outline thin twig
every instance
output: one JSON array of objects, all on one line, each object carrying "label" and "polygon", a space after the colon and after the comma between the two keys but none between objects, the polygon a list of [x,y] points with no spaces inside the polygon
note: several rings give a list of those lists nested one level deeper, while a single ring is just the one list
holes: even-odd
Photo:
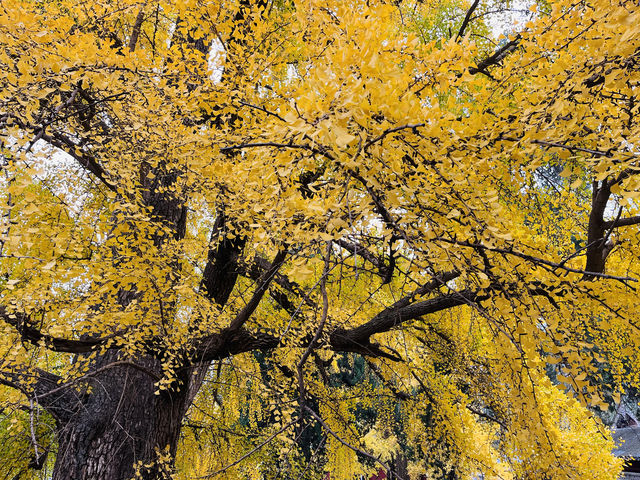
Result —
[{"label": "thin twig", "polygon": [[316,345],[323,331],[327,319],[328,311],[328,298],[326,286],[326,279],[329,273],[329,268],[332,246],[331,242],[328,242],[325,257],[324,267],[321,279],[320,280],[320,287],[323,303],[321,319],[314,336],[297,365],[297,371],[299,386],[300,400],[304,404],[305,392],[303,367]]},{"label": "thin twig", "polygon": [[407,124],[392,128],[386,130],[376,137],[366,142],[363,147],[363,150],[367,150],[369,147],[383,139],[388,135],[402,130],[409,129],[415,129],[423,127],[427,124],[424,123],[419,123],[415,124]]},{"label": "thin twig", "polygon": [[435,240],[451,244],[469,247],[476,249],[481,249],[506,255],[511,255],[528,261],[534,264],[548,266],[554,269],[560,268],[571,273],[587,274],[595,277],[609,279],[625,282],[629,281],[638,282],[637,278],[626,276],[627,277],[606,274],[602,273],[586,271],[582,269],[571,268],[564,265],[517,251],[518,250],[490,247],[480,244],[475,244],[471,242],[452,240],[441,237],[436,237]]},{"label": "thin twig", "polygon": [[211,478],[223,473],[229,469],[237,465],[263,447],[278,435],[299,421],[297,420],[293,420],[271,435],[265,440],[255,447],[250,451],[232,463],[210,474],[204,475],[195,478],[202,479]]},{"label": "thin twig", "polygon": [[308,412],[327,432],[345,446],[353,451],[362,455],[370,459],[379,464],[388,471],[390,472],[391,470],[389,466],[379,458],[364,451],[348,443],[344,440],[331,429],[321,417],[317,414],[310,408],[308,406],[304,406],[304,410]]}]

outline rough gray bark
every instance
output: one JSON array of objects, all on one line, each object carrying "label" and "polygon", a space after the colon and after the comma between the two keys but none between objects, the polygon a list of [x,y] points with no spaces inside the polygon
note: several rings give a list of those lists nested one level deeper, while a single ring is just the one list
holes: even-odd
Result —
[{"label": "rough gray bark", "polygon": [[[134,477],[137,467],[142,479],[153,479],[168,478],[172,464],[163,465],[158,462],[158,454],[175,455],[186,399],[187,385],[182,384],[156,395],[156,378],[149,373],[161,371],[159,361],[151,358],[137,360],[137,365],[143,366],[148,372],[124,364],[109,368],[94,376],[86,383],[77,402],[66,407],[73,410],[64,420],[57,422],[59,446],[52,480],[126,480]],[[96,367],[110,361],[116,361],[117,353],[111,352],[99,358]]]}]

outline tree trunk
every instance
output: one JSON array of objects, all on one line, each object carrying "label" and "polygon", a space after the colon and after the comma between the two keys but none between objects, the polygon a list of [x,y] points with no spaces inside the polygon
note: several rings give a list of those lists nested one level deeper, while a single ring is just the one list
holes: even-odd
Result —
[{"label": "tree trunk", "polygon": [[[66,402],[49,409],[57,413],[58,437],[58,451],[52,480],[128,480],[134,478],[153,480],[170,479],[183,417],[199,386],[190,389],[192,369],[186,367],[170,385],[168,389],[158,391],[157,381],[163,377],[161,362],[151,356],[128,359],[119,353],[111,351],[100,355],[91,363],[91,371],[95,372],[75,396],[78,400],[69,403],[69,396],[65,397]],[[186,223],[186,207],[172,192],[178,173],[174,171],[168,172],[163,168],[155,168],[153,177],[148,177],[148,165],[142,164],[143,202],[151,207],[153,219],[161,226],[152,236],[155,245],[161,246],[172,236],[178,241],[184,236]],[[143,292],[122,290],[118,294],[118,301],[123,308]],[[71,409],[66,414],[62,409]],[[176,259],[169,259],[170,264]]]},{"label": "tree trunk", "polygon": [[[187,385],[183,383],[158,394],[155,384],[161,371],[156,360],[146,358],[135,362],[136,367],[121,362],[116,366],[101,371],[90,380],[72,414],[58,424],[58,437],[59,447],[52,480],[129,480],[139,474],[139,478],[152,480],[168,478],[171,472],[182,421],[186,409]],[[105,354],[97,362],[104,365],[117,360],[114,354]]]}]

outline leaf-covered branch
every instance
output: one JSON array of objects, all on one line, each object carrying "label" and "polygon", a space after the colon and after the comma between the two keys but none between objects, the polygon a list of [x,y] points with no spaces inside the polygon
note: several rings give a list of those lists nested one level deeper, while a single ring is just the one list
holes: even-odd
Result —
[{"label": "leaf-covered branch", "polygon": [[41,332],[38,328],[34,326],[32,320],[28,315],[9,311],[4,307],[0,306],[0,319],[15,328],[23,340],[37,346],[42,345],[48,349],[53,351],[67,353],[85,353],[93,351],[100,346],[105,345],[119,334],[113,334],[101,338],[80,340],[81,339],[68,339],[52,336]]}]

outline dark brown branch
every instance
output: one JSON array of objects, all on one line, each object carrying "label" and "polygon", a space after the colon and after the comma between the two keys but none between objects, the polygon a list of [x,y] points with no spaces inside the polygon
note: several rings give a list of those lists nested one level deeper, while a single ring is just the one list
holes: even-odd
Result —
[{"label": "dark brown branch", "polygon": [[[83,124],[87,122],[89,116],[95,116],[95,107],[103,103],[119,99],[130,94],[126,91],[106,96],[97,100],[89,96],[85,90],[78,88],[77,91],[80,96],[86,100],[86,104],[70,101],[69,100],[62,105],[75,108],[72,112],[62,116],[57,115],[58,108],[53,112],[57,114],[40,125],[33,129],[38,132],[44,130],[51,125],[64,121],[71,118],[76,118],[79,123]],[[87,125],[83,125],[88,131],[89,127]],[[73,100],[73,95],[70,100]],[[55,133],[60,135],[60,132]]]},{"label": "dark brown branch", "polygon": [[409,305],[418,297],[431,293],[441,286],[461,275],[458,271],[452,271],[433,275],[433,280],[417,288],[409,295],[402,298],[386,309],[384,311],[403,308]]},{"label": "dark brown branch", "polygon": [[376,334],[389,331],[405,322],[419,318],[423,316],[462,305],[476,302],[486,298],[486,296],[479,296],[477,292],[469,290],[463,290],[397,308],[389,307],[364,324],[348,330],[340,328],[331,333],[330,342],[332,349],[342,351],[348,351],[366,354],[379,353],[370,342],[370,337]]},{"label": "dark brown branch", "polygon": [[[60,118],[55,116],[47,122],[42,125],[36,126],[26,124],[14,115],[8,115],[5,117],[0,117],[0,124],[11,118],[20,128],[33,130],[36,135],[31,141],[27,150],[40,139],[61,150],[73,158],[87,171],[91,173],[112,191],[117,193],[117,187],[107,180],[107,174],[99,163],[91,156],[85,153],[79,154],[77,150],[78,145],[66,136],[60,132],[54,132],[51,136],[45,133],[47,126],[57,121],[67,118],[69,116]],[[76,89],[68,101],[60,105],[53,111],[56,115],[62,108],[72,104],[76,93],[80,93],[81,89]],[[126,95],[125,91],[100,100],[104,101]],[[72,115],[77,115],[77,111]]]},{"label": "dark brown branch", "polygon": [[376,211],[385,223],[387,227],[393,231],[397,238],[402,238],[409,241],[405,233],[396,223],[391,213],[385,206],[380,195],[372,188],[360,174],[354,171],[350,171],[350,174],[362,184],[367,191],[373,202]]},{"label": "dark brown branch", "polygon": [[391,283],[396,265],[396,259],[395,252],[393,246],[394,240],[393,235],[389,240],[389,246],[388,244],[389,252],[389,263],[387,267],[383,273],[382,285],[385,285]]},{"label": "dark brown branch", "polygon": [[6,372],[0,371],[0,384],[19,391],[26,394],[28,390],[25,385],[17,381],[14,377],[10,372]]},{"label": "dark brown branch", "polygon": [[[640,49],[636,49],[634,53],[626,59],[622,59],[618,56],[613,65],[606,69],[602,68],[601,72],[595,72],[584,80],[583,83],[586,87],[591,88],[599,85],[604,84],[606,75],[608,75],[615,69],[632,69],[637,63],[637,56],[640,51]],[[606,62],[600,64],[604,63],[606,66]]]},{"label": "dark brown branch", "polygon": [[58,352],[67,353],[85,353],[93,351],[98,346],[104,345],[119,334],[115,334],[97,339],[78,340],[55,337],[43,333],[38,329],[32,326],[30,317],[22,313],[8,313],[4,307],[0,306],[0,319],[15,328],[24,340],[35,345],[44,345],[47,349]]},{"label": "dark brown branch", "polygon": [[387,136],[393,133],[407,129],[411,129],[414,130],[420,127],[424,127],[426,123],[420,123],[416,124],[409,124],[391,128],[386,130],[382,133],[376,137],[366,142],[363,146],[363,150],[367,150],[369,147],[382,140]]},{"label": "dark brown branch", "polygon": [[141,30],[142,24],[144,20],[144,9],[147,2],[145,1],[141,7],[137,15],[135,22],[133,26],[131,35],[128,47],[130,52],[134,52]]},{"label": "dark brown branch", "polygon": [[58,148],[66,153],[76,160],[85,170],[91,173],[103,183],[110,190],[117,193],[117,187],[108,181],[106,173],[100,164],[91,156],[77,153],[77,145],[65,136],[55,132],[52,136],[44,134],[40,137],[48,143]]},{"label": "dark brown branch", "polygon": [[568,272],[586,275],[593,277],[603,278],[615,280],[623,282],[634,281],[638,281],[638,279],[631,277],[626,277],[606,274],[591,270],[571,268],[561,263],[557,263],[511,249],[491,247],[477,243],[448,239],[438,236],[435,240],[457,245],[499,253],[506,255],[511,255],[525,260],[539,266],[544,265],[556,269],[561,269]]},{"label": "dark brown branch", "polygon": [[611,194],[611,190],[607,180],[600,182],[600,183],[593,181],[592,204],[587,233],[587,242],[589,246],[587,249],[585,267],[586,272],[583,278],[588,279],[594,278],[593,273],[602,274],[604,271],[606,257],[602,254],[605,247],[605,240],[604,238],[606,229],[604,223],[603,217]]},{"label": "dark brown branch", "polygon": [[340,247],[354,255],[359,256],[370,263],[378,269],[380,276],[386,278],[390,265],[381,258],[368,250],[363,246],[357,243],[354,243],[344,239],[337,239],[334,243]]},{"label": "dark brown branch", "polygon": [[[350,329],[339,328],[330,333],[328,345],[335,352],[352,352],[375,357],[387,358],[394,361],[402,360],[398,353],[385,351],[378,345],[371,342],[370,337],[375,334],[389,331],[405,322],[425,315],[486,298],[468,290],[456,292],[420,302],[412,303],[417,296],[428,294],[459,275],[457,272],[450,272],[441,275],[379,313],[372,319],[361,326]],[[196,362],[218,360],[233,355],[258,349],[267,350],[276,348],[280,345],[281,337],[273,333],[263,331],[259,332],[251,332],[243,328],[235,329],[228,328],[195,340],[192,346],[191,361]],[[309,338],[303,343],[309,345],[313,340]]]},{"label": "dark brown branch", "polygon": [[[257,255],[250,261],[239,260],[238,269],[240,274],[255,281],[257,281],[269,267],[271,263],[264,257]],[[302,288],[297,284],[281,273],[275,273],[273,282],[289,292],[299,295],[303,294]]]},{"label": "dark brown branch", "polygon": [[640,224],[640,216],[632,216],[634,217],[621,218],[617,220],[609,221],[604,221],[603,225],[605,229],[609,229]]},{"label": "dark brown branch", "polygon": [[[610,157],[612,156],[610,152],[595,150],[576,146],[568,145],[564,143],[547,141],[543,140],[533,140],[532,143],[537,144],[544,146],[560,148],[568,150],[573,153],[574,152],[580,152],[587,153],[596,157]],[[504,138],[505,140],[508,138]]]},{"label": "dark brown branch", "polygon": [[238,261],[247,240],[243,237],[228,238],[229,222],[221,208],[216,218],[211,235],[211,246],[208,253],[207,263],[204,270],[201,287],[205,295],[221,306],[225,305],[235,285],[238,274]]},{"label": "dark brown branch", "polygon": [[61,378],[53,373],[45,371],[41,369],[36,369],[33,371],[15,371],[11,372],[5,371],[0,372],[0,384],[2,384],[21,391],[27,398],[36,402],[46,410],[59,422],[63,423],[69,419],[75,412],[75,408],[80,405],[80,399],[76,391],[65,389],[60,389]]},{"label": "dark brown branch", "polygon": [[516,49],[519,43],[521,38],[520,34],[518,34],[510,41],[495,51],[493,54],[479,62],[476,67],[470,67],[468,71],[472,74],[483,73],[490,76],[487,70],[488,67],[499,64],[505,57]]},{"label": "dark brown branch", "polygon": [[286,121],[283,117],[276,113],[266,109],[266,108],[239,100],[238,103],[243,106],[244,106],[261,111],[265,113],[270,116],[273,116],[281,121],[286,123]]},{"label": "dark brown branch", "polygon": [[463,21],[459,30],[456,36],[456,41],[462,37],[463,37],[465,31],[470,22],[472,16],[478,5],[480,0],[475,0],[468,10]]},{"label": "dark brown branch", "polygon": [[206,362],[223,359],[227,357],[254,350],[268,350],[278,348],[281,338],[268,332],[251,332],[244,328],[233,331],[227,328],[219,332],[207,335],[201,338],[194,340],[192,347],[191,362],[196,363]]},{"label": "dark brown branch", "polygon": [[478,416],[491,422],[496,423],[506,430],[509,430],[505,422],[494,415],[485,411],[483,411],[480,407],[476,407],[472,405],[467,405],[466,407],[469,411]]},{"label": "dark brown branch", "polygon": [[231,153],[235,151],[254,148],[269,147],[291,149],[300,149],[309,151],[315,154],[321,155],[333,160],[333,156],[325,149],[320,149],[307,144],[280,143],[278,142],[252,142],[254,143],[249,143],[224,147],[220,148],[220,152],[225,153]]},{"label": "dark brown branch", "polygon": [[[568,150],[572,153],[579,152],[587,153],[595,157],[612,157],[613,155],[612,151],[604,151],[585,148],[567,144],[566,143],[543,140],[536,139],[531,141],[531,143],[543,146],[563,149]],[[500,135],[499,140],[501,140],[517,142],[521,140],[520,138],[509,137]],[[635,158],[635,155],[628,154],[625,159],[629,160]]]},{"label": "dark brown branch", "polygon": [[232,330],[236,330],[242,327],[255,311],[275,276],[277,272],[285,261],[288,252],[283,247],[276,255],[270,266],[262,275],[258,281],[258,285],[253,295],[247,304],[238,314],[231,323],[229,328]]},{"label": "dark brown branch", "polygon": [[[315,303],[303,292],[301,287],[286,276],[280,273],[275,273],[272,283],[280,288],[271,288],[269,292],[271,296],[277,304],[291,315],[297,314],[298,310],[288,294],[290,294],[303,301],[311,307],[315,307]],[[265,257],[256,256],[252,261],[248,262],[241,261],[238,266],[238,270],[239,274],[258,282],[263,273],[269,268],[270,263]]]}]

